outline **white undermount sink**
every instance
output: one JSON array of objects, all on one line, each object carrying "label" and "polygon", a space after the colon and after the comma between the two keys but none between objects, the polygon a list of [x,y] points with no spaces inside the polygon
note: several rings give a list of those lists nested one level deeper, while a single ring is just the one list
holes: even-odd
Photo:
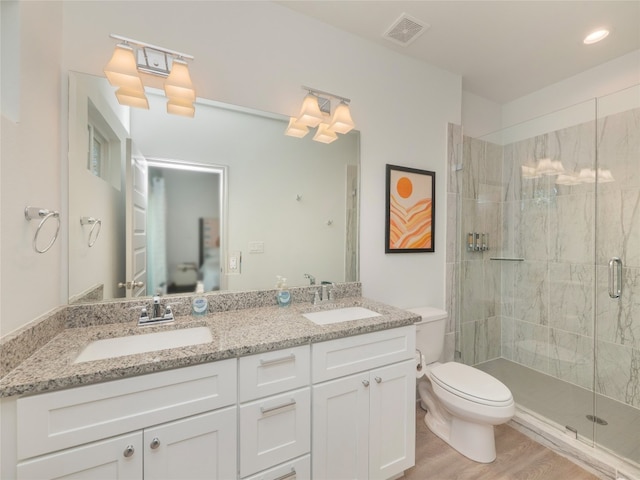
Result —
[{"label": "white undermount sink", "polygon": [[325,325],[355,320],[370,318],[381,316],[381,314],[363,307],[346,307],[342,308],[308,313],[303,314],[304,317],[318,325]]},{"label": "white undermount sink", "polygon": [[146,334],[134,335],[97,340],[90,343],[83,349],[74,361],[76,363],[98,360],[168,349],[197,345],[211,342],[213,340],[210,329],[206,327],[193,327]]}]

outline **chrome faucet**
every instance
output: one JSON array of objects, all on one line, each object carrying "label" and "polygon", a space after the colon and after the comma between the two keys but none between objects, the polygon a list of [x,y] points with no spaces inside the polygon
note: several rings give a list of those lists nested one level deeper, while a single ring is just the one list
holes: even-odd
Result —
[{"label": "chrome faucet", "polygon": [[168,304],[163,307],[161,303],[159,294],[153,297],[152,310],[152,315],[150,318],[146,307],[142,308],[140,316],[138,320],[138,326],[153,324],[156,324],[172,322],[174,318],[173,312],[170,304]]},{"label": "chrome faucet", "polygon": [[319,303],[323,303],[335,300],[333,292],[335,287],[336,287],[335,283],[328,283],[330,284],[323,283],[320,288],[315,289],[312,301],[312,304],[315,305]]},{"label": "chrome faucet", "polygon": [[310,284],[311,286],[316,284],[316,279],[313,275],[305,273],[304,276],[306,278],[310,281]]}]

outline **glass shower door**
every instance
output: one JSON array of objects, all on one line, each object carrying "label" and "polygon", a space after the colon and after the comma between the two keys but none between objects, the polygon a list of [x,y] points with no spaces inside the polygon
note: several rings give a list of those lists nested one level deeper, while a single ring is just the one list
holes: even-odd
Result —
[{"label": "glass shower door", "polygon": [[595,374],[596,405],[594,418],[596,443],[603,448],[612,451],[636,464],[640,463],[640,328],[640,85],[597,99],[597,180],[596,255],[597,295],[596,299]]}]

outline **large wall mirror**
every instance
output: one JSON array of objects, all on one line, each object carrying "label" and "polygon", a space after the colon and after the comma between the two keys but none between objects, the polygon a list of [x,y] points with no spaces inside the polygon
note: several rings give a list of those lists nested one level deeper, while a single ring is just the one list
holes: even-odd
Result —
[{"label": "large wall mirror", "polygon": [[246,290],[274,288],[277,275],[286,277],[288,285],[308,285],[312,276],[316,282],[358,281],[358,240],[359,132],[353,131],[328,145],[312,141],[312,135],[299,139],[283,135],[288,120],[281,116],[198,99],[194,119],[167,114],[165,97],[158,91],[148,91],[149,111],[118,105],[112,88],[104,78],[71,71],[69,99],[69,302],[77,303],[147,295],[193,292],[200,281],[207,290]]}]

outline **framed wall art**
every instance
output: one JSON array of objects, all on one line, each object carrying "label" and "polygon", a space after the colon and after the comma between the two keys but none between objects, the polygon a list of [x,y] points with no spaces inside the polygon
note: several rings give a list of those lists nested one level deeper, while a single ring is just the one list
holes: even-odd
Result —
[{"label": "framed wall art", "polygon": [[385,253],[434,252],[435,218],[435,172],[386,164],[386,194]]}]

